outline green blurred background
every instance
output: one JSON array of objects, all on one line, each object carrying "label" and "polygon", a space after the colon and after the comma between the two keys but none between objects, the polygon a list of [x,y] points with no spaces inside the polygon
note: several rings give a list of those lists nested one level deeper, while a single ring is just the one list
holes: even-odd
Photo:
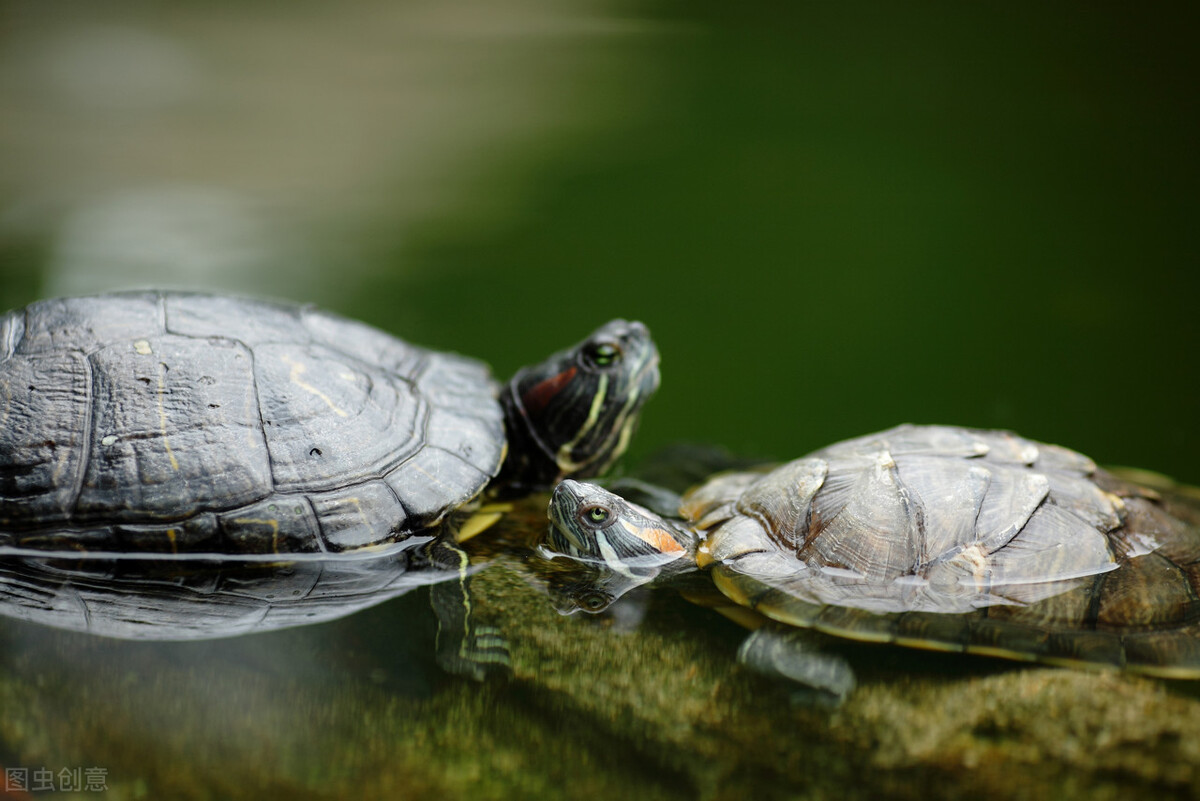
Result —
[{"label": "green blurred background", "polygon": [[1197,423],[1197,29],[1193,12],[1127,4],[576,2],[548,0],[298,3],[4,2],[0,19],[0,307],[15,307],[42,296],[130,286],[175,285],[312,300],[425,344],[479,355],[504,375],[617,315],[649,323],[663,351],[663,388],[645,416],[634,457],[678,439],[712,441],[744,453],[779,459],[907,420],[1006,428],[1080,449],[1102,462],[1139,465],[1199,483]]},{"label": "green blurred background", "polygon": [[[1079,3],[750,3],[666,0],[204,0],[0,0],[0,309],[48,296],[141,286],[178,286],[310,300],[428,345],[478,355],[504,376],[615,316],[642,318],[653,329],[663,355],[663,385],[634,442],[634,460],[678,439],[718,443],[744,454],[780,459],[906,421],[1001,427],[1077,448],[1102,462],[1145,466],[1200,485],[1197,386],[1198,127],[1196,16],[1189,6]],[[514,797],[626,795],[640,797],[881,797],[1085,797],[1194,791],[1195,759],[1186,697],[1152,683],[1060,671],[993,671],[935,657],[862,654],[863,701],[831,719],[800,713],[730,663],[741,634],[669,596],[657,596],[637,634],[552,614],[520,577],[489,570],[483,600],[513,644],[519,679],[510,685],[456,683],[428,665],[434,634],[419,593],[336,623],[206,643],[121,643],[4,620],[0,638],[0,766],[107,765],[113,798]]]}]

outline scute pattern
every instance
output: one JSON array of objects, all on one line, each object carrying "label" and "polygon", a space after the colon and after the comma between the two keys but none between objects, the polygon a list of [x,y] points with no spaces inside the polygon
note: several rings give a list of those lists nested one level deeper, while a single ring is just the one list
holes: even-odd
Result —
[{"label": "scute pattern", "polygon": [[[859,639],[1058,663],[1101,663],[1165,676],[1200,677],[1200,499],[1185,491],[1153,490],[1097,469],[1090,458],[1007,434],[935,426],[903,427],[835,445],[762,476],[746,473],[720,477],[685,497],[682,512],[707,537],[702,547],[712,564],[714,581],[730,598],[783,622]],[[816,462],[825,464],[825,479],[815,491],[810,477],[821,474]]]},{"label": "scute pattern", "polygon": [[166,335],[116,343],[97,349],[88,355],[91,383],[90,435],[81,489],[76,499],[72,522],[89,524],[183,519],[199,512],[225,508],[265,496],[271,489],[271,473],[255,398],[251,354],[241,343],[224,339],[209,341]]},{"label": "scute pattern", "polygon": [[70,520],[86,455],[88,423],[91,407],[88,369],[83,355],[74,351],[31,355],[13,355],[0,363],[0,531],[23,531],[41,525],[63,525]]},{"label": "scute pattern", "polygon": [[400,538],[406,531],[407,513],[392,489],[382,481],[370,481],[349,488],[310,496],[326,551],[333,553],[352,551],[372,545],[385,543]]},{"label": "scute pattern", "polygon": [[47,551],[120,551],[153,554],[345,553],[401,541],[476,495],[498,470],[504,451],[503,417],[487,367],[470,359],[416,347],[370,327],[308,307],[192,293],[137,292],[39,302],[0,317],[0,545]]},{"label": "scute pattern", "polygon": [[311,338],[303,323],[302,314],[305,307],[260,301],[250,303],[238,297],[190,294],[169,294],[163,296],[164,320],[166,330],[170,333],[203,340],[215,336],[238,341],[250,350],[267,343],[307,343]]},{"label": "scute pattern", "polygon": [[116,342],[136,340],[165,333],[161,299],[156,293],[142,292],[83,298],[65,298],[42,301],[31,305],[24,310],[9,313],[23,318],[23,334],[15,350],[21,354],[68,352],[89,353]]},{"label": "scute pattern", "polygon": [[429,409],[407,378],[362,365],[343,354],[318,345],[264,344],[255,349],[254,379],[259,391],[261,418],[276,488],[281,492],[323,490],[380,477],[406,459],[422,445],[422,428]]}]

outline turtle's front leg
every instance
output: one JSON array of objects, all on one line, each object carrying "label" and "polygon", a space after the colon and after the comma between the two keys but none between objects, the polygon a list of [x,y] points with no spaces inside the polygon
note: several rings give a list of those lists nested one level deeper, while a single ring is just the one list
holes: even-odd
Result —
[{"label": "turtle's front leg", "polygon": [[822,653],[812,632],[805,630],[768,624],[756,630],[747,637],[738,651],[738,660],[757,672],[776,678],[784,678],[800,686],[792,689],[792,700],[801,705],[835,707],[845,701],[856,685],[854,673],[848,663],[838,656]]},{"label": "turtle's front leg", "polygon": [[438,623],[436,639],[436,658],[440,667],[450,673],[480,680],[497,675],[508,675],[510,671],[510,658],[506,641],[497,627],[477,623],[470,585],[468,554],[449,538],[438,537],[427,546],[427,553],[434,566],[455,572],[453,578],[433,584],[430,589],[432,606]]}]

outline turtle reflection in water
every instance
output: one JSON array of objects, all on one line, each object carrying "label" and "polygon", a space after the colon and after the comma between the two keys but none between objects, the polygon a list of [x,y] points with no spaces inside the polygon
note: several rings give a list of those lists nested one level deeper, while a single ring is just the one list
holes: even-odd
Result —
[{"label": "turtle reflection in water", "polygon": [[520,495],[569,476],[594,476],[613,464],[628,443],[641,406],[658,386],[657,352],[643,325],[613,320],[575,347],[519,372],[501,389],[480,362],[415,346],[370,327],[309,307],[192,293],[140,292],[44,301],[0,317],[0,613],[40,623],[116,637],[171,640],[219,637],[330,619],[390,598],[417,584],[439,582],[434,601],[440,625],[439,661],[448,669],[478,675],[503,664],[507,652],[493,631],[474,627],[466,612],[466,556],[455,543],[489,520],[478,515],[478,498]]},{"label": "turtle reflection in water", "polygon": [[1081,454],[1004,433],[937,426],[905,426],[840,443],[771,470],[723,473],[667,505],[662,493],[647,493],[664,517],[594,485],[565,480],[553,492],[545,554],[578,566],[551,586],[561,611],[601,611],[630,588],[655,581],[683,583],[696,595],[695,570],[705,569],[728,611],[778,624],[757,629],[739,652],[745,662],[815,688],[818,699],[839,700],[852,691],[853,675],[842,660],[817,652],[797,626],[847,638],[1064,665],[1102,666],[1173,678],[1200,679],[1200,497],[1163,479],[1155,487],[1102,470]]}]

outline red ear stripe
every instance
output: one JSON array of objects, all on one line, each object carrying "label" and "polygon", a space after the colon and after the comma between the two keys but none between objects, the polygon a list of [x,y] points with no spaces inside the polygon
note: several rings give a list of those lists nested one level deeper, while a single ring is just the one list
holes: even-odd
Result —
[{"label": "red ear stripe", "polygon": [[573,379],[577,371],[577,367],[573,366],[564,371],[540,382],[528,390],[522,397],[522,405],[527,413],[536,415],[545,409],[556,395]]},{"label": "red ear stripe", "polygon": [[666,530],[656,529],[644,529],[636,535],[658,551],[665,554],[682,554],[684,549]]},{"label": "red ear stripe", "polygon": [[632,535],[648,545],[656,551],[663,554],[683,554],[685,549],[670,533],[663,529],[650,527],[643,528],[622,519],[621,524]]}]

